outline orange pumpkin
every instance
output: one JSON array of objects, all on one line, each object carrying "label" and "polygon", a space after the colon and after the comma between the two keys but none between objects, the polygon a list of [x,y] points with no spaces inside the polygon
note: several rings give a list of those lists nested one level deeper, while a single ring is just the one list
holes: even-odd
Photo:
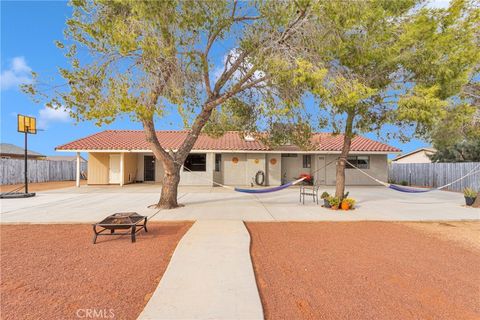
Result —
[{"label": "orange pumpkin", "polygon": [[346,201],[342,201],[341,205],[341,209],[344,210],[349,210],[350,208],[350,204]]}]

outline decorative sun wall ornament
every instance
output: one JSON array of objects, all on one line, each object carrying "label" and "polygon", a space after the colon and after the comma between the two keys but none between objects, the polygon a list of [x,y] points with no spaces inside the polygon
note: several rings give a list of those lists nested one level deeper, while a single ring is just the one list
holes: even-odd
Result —
[{"label": "decorative sun wall ornament", "polygon": [[254,162],[256,164],[258,164],[260,162],[259,159],[255,159]]},{"label": "decorative sun wall ornament", "polygon": [[240,160],[236,157],[233,157],[232,159],[232,163],[237,164],[239,161]]},{"label": "decorative sun wall ornament", "polygon": [[270,163],[271,165],[275,165],[277,163],[277,159],[276,158],[272,158],[271,160],[270,158]]}]

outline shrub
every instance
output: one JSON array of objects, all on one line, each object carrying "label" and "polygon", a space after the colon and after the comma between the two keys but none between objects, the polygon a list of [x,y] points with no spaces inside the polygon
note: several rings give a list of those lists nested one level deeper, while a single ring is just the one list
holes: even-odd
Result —
[{"label": "shrub", "polygon": [[330,196],[329,198],[328,196],[328,201],[331,206],[334,207],[338,207],[340,204],[340,199],[334,196]]},{"label": "shrub", "polygon": [[325,199],[330,197],[329,193],[325,191],[321,194],[321,199]]},{"label": "shrub", "polygon": [[478,194],[476,191],[471,188],[467,187],[468,188],[465,188],[463,192],[464,192],[464,196],[470,198],[476,198]]},{"label": "shrub", "polygon": [[402,186],[408,186],[408,182],[406,180],[402,180],[401,183]]}]

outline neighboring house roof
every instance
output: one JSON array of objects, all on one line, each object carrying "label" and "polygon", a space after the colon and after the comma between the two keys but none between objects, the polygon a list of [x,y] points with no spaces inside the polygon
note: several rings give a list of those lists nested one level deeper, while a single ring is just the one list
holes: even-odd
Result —
[{"label": "neighboring house roof", "polygon": [[[7,143],[1,143],[0,146],[0,154],[5,155],[11,155],[24,156],[24,148],[11,144]],[[45,157],[45,156],[37,152],[31,150],[27,150],[27,155],[31,157]]]},{"label": "neighboring house roof", "polygon": [[401,159],[415,154],[421,152],[431,153],[430,154],[436,153],[437,150],[431,147],[423,147],[404,154],[398,156],[393,159],[392,160],[392,161],[396,161]]},{"label": "neighboring house roof", "polygon": [[[76,161],[76,156],[47,156],[46,160],[59,161]],[[84,158],[80,156],[80,161],[82,162],[86,162],[88,161]]]},{"label": "neighboring house roof", "polygon": [[[150,147],[145,137],[145,133],[141,130],[106,130],[66,144],[57,147],[56,150],[127,150],[131,151],[136,150],[150,150]],[[195,144],[193,150],[245,151],[300,151],[300,148],[292,145],[271,149],[258,140],[250,141],[246,140],[239,132],[230,131],[218,138],[209,137],[207,134],[201,134]],[[368,152],[396,153],[402,151],[394,147],[360,136],[356,136],[353,140],[351,146],[351,151]],[[341,151],[343,143],[343,135],[334,135],[327,133],[314,133],[311,139],[315,151]],[[157,131],[157,136],[162,146],[166,149],[174,150],[179,148],[189,132],[185,130],[172,131]]]}]

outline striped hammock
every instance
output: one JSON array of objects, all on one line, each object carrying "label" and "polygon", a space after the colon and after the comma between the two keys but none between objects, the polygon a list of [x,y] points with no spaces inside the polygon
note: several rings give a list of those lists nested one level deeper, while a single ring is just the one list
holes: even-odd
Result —
[{"label": "striped hammock", "polygon": [[286,183],[286,184],[275,187],[258,189],[246,189],[235,187],[234,190],[238,192],[253,194],[257,194],[274,192],[279,191],[285,189],[302,181],[306,179],[306,177],[304,177],[297,180]]},{"label": "striped hammock", "polygon": [[425,189],[418,189],[409,187],[405,187],[398,185],[392,184],[388,184],[388,188],[398,191],[406,193],[423,193],[437,190],[441,190],[439,188]]}]

